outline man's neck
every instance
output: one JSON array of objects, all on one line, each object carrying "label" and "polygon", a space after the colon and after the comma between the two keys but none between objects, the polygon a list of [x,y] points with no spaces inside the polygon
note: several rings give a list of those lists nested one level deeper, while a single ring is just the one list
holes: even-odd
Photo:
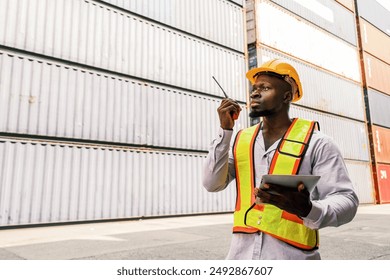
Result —
[{"label": "man's neck", "polygon": [[288,116],[286,117],[281,118],[269,117],[264,117],[262,125],[262,132],[265,146],[265,150],[269,150],[267,149],[274,144],[277,140],[281,138],[288,129],[290,126],[292,122]]},{"label": "man's neck", "polygon": [[279,115],[277,116],[267,116],[263,118],[262,126],[263,132],[265,132],[272,135],[273,134],[279,134],[281,130],[285,132],[290,126],[292,122],[288,115]]}]

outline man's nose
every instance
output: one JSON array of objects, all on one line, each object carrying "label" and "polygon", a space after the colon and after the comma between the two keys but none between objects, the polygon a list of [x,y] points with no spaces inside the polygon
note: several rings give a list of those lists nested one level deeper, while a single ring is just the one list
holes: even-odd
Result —
[{"label": "man's nose", "polygon": [[250,93],[250,98],[254,98],[259,97],[261,96],[260,91],[261,90],[255,89],[257,90],[252,90],[251,95]]}]

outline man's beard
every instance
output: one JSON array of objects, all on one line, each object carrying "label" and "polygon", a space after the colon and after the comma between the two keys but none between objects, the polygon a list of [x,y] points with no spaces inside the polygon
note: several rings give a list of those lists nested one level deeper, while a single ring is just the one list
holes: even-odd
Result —
[{"label": "man's beard", "polygon": [[267,116],[271,115],[274,113],[270,110],[264,110],[262,111],[250,111],[249,116],[251,118],[255,118]]}]

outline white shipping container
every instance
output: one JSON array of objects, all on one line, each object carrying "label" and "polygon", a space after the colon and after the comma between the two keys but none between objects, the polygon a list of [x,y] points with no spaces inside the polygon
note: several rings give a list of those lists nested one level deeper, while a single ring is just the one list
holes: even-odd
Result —
[{"label": "white shipping container", "polygon": [[344,7],[348,9],[353,12],[355,12],[355,9],[354,0],[335,0]]},{"label": "white shipping container", "polygon": [[293,104],[290,109],[290,117],[298,117],[311,120],[318,121],[320,125],[320,131],[331,137],[339,148],[344,158],[352,160],[366,161],[370,161],[369,152],[369,141],[365,123],[344,118],[333,115],[322,113],[314,110],[301,107]]},{"label": "white shipping container", "polygon": [[297,70],[302,84],[303,92],[303,97],[299,100],[297,104],[342,116],[364,121],[365,119],[365,109],[362,89],[360,83],[353,82],[336,75],[329,73],[298,60],[265,47],[259,47],[257,50],[257,57],[258,65],[275,58],[279,58],[291,64]]},{"label": "white shipping container", "polygon": [[227,0],[159,0],[133,0],[129,1],[125,0],[103,0],[103,1],[140,15],[147,17],[154,20],[212,41],[244,53],[245,49],[244,32],[245,28],[244,23],[243,8]]},{"label": "white shipping container", "polygon": [[[379,1],[375,0],[371,1],[363,0],[357,0],[357,8],[359,15],[378,28],[382,30],[382,32],[390,36],[390,20],[389,22],[390,14],[389,5],[388,0],[383,0]],[[382,5],[387,3],[387,6]]]},{"label": "white shipping container", "polygon": [[[0,132],[36,135],[121,143],[208,151],[209,143],[216,136],[219,125],[217,109],[222,99],[200,95],[186,91],[144,82],[92,70],[88,70],[46,60],[0,51]],[[236,129],[247,127],[249,122],[247,109],[242,104],[242,111],[236,125]]]},{"label": "white shipping container", "polygon": [[231,186],[225,191],[217,193],[209,193],[201,186],[202,170],[205,154],[166,152],[151,150],[139,150],[86,146],[0,139],[0,215],[0,226],[99,220],[157,216],[233,211],[235,202],[235,188]]},{"label": "white shipping container", "polygon": [[37,53],[77,63],[96,67],[162,83],[206,93],[223,96],[221,92],[210,76],[215,75],[232,98],[242,101],[246,101],[246,88],[247,84],[245,80],[246,64],[244,54],[221,47],[163,26],[94,1],[85,0],[55,0],[51,1],[29,0],[0,0],[0,44],[10,47]]},{"label": "white shipping container", "polygon": [[235,3],[240,6],[243,6],[244,4],[244,0],[228,0]]},{"label": "white shipping container", "polygon": [[273,2],[280,5],[285,8],[318,26],[324,29],[349,43],[356,46],[357,42],[355,15],[350,11],[346,9],[333,0],[318,0],[314,1],[300,0],[270,0]]},{"label": "white shipping container", "polygon": [[290,12],[276,5],[268,0],[256,0],[255,12],[256,16],[256,34],[258,42],[303,60],[311,63],[347,78],[360,82],[361,78],[359,64],[359,58],[357,48],[354,46],[341,40],[335,36],[295,16]]},{"label": "white shipping container", "polygon": [[360,204],[371,204],[375,203],[375,199],[373,182],[371,168],[371,164],[368,162],[353,161],[347,160],[345,162],[351,180],[354,185]]},{"label": "white shipping container", "polygon": [[390,104],[390,96],[370,88],[368,88],[368,96],[370,109],[371,123],[384,127],[390,128],[390,116],[389,112]]}]

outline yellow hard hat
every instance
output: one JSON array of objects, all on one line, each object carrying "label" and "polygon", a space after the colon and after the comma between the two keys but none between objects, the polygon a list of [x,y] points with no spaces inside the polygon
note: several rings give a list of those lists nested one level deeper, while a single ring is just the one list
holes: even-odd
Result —
[{"label": "yellow hard hat", "polygon": [[303,94],[302,89],[301,83],[297,72],[294,67],[289,64],[278,59],[274,59],[264,63],[260,67],[251,69],[246,73],[246,77],[247,77],[253,86],[256,80],[256,76],[260,73],[275,75],[283,79],[290,84],[292,88],[293,96],[292,102],[295,102],[301,99]]}]

